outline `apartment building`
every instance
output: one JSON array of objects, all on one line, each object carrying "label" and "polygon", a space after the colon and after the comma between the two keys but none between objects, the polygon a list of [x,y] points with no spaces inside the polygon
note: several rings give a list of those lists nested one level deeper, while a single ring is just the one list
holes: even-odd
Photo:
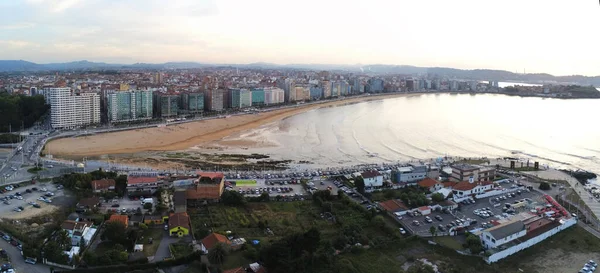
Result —
[{"label": "apartment building", "polygon": [[108,117],[108,121],[112,123],[122,122],[126,122],[152,119],[153,115],[153,95],[151,91],[138,91],[108,91],[106,101]]},{"label": "apartment building", "polygon": [[495,177],[496,173],[494,168],[490,167],[481,167],[473,165],[465,164],[455,164],[451,166],[452,170],[451,179],[458,182],[465,181],[471,181],[469,180],[478,181],[493,181]]},{"label": "apartment building", "polygon": [[279,104],[284,103],[285,95],[284,90],[280,88],[264,88],[265,101],[264,104],[266,105]]},{"label": "apartment building", "polygon": [[96,93],[84,93],[76,94],[69,88],[62,87],[60,88],[45,88],[44,93],[47,101],[51,107],[51,126],[56,129],[69,128],[76,128],[87,125],[100,123],[100,96]]}]

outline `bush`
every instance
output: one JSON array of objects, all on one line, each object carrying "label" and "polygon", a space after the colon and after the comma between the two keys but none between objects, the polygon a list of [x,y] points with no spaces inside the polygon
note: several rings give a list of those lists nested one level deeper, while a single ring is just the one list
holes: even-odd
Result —
[{"label": "bush", "polygon": [[539,186],[539,189],[542,190],[550,190],[551,188],[550,184],[546,182],[541,182]]}]

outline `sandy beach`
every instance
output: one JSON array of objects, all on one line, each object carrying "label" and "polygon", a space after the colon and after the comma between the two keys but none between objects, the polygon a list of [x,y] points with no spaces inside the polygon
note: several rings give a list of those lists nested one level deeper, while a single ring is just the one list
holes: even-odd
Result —
[{"label": "sandy beach", "polygon": [[[259,127],[310,110],[325,107],[337,106],[366,101],[378,100],[409,95],[396,93],[387,95],[367,97],[360,97],[295,107],[254,114],[234,116],[228,118],[214,119],[200,121],[163,127],[155,127],[143,129],[99,134],[75,138],[65,138],[54,140],[46,144],[44,153],[59,156],[83,157],[122,154],[131,154],[149,151],[174,151],[183,150],[200,145],[207,145],[220,140],[228,136]],[[219,146],[229,145],[234,146],[249,146],[254,144],[246,141],[239,143],[235,141],[223,141]]]}]

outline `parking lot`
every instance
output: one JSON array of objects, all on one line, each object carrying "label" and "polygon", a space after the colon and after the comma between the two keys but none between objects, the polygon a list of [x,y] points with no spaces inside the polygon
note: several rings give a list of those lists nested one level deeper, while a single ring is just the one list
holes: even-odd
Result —
[{"label": "parking lot", "polygon": [[60,202],[64,201],[64,192],[60,186],[57,189],[57,186],[50,183],[45,183],[43,184],[35,184],[22,187],[2,186],[0,196],[0,213],[3,217],[16,219],[33,217],[46,211],[55,204],[56,200]]},{"label": "parking lot", "polygon": [[[400,218],[401,223],[415,234],[422,236],[431,236],[430,227],[433,226],[437,229],[437,234],[442,235],[448,232],[449,228],[456,226],[466,226],[468,230],[479,228],[486,228],[491,227],[490,221],[504,219],[524,211],[532,209],[535,206],[541,206],[546,204],[544,198],[537,192],[523,188],[511,194],[504,194],[476,200],[466,201],[459,203],[459,208],[453,211],[432,210],[431,214],[424,216],[417,213],[412,214],[408,213]],[[513,183],[500,184],[503,188],[510,189],[514,189],[518,186]],[[509,208],[506,204],[511,204]],[[522,204],[518,201],[524,201]]]},{"label": "parking lot", "polygon": [[269,180],[261,179],[256,179],[256,184],[247,184],[236,186],[232,185],[229,189],[237,191],[241,193],[245,196],[253,197],[260,196],[263,192],[267,192],[271,196],[286,196],[305,195],[306,193],[299,181],[300,180],[289,180],[273,179]]},{"label": "parking lot", "polygon": [[[101,200],[101,210],[105,211],[109,211],[125,213],[135,213],[139,207],[143,212],[147,211],[143,209],[143,205],[141,203],[141,199],[137,198],[130,199],[129,197],[125,196],[117,199],[105,200]],[[156,197],[152,197],[153,201],[153,206],[157,204],[157,200]]]}]

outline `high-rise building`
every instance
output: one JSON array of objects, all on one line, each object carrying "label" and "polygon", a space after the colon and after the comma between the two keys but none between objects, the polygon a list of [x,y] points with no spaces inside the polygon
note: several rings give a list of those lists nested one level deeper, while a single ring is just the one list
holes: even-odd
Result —
[{"label": "high-rise building", "polygon": [[193,92],[191,93],[184,93],[180,95],[181,103],[181,112],[184,114],[195,114],[200,113],[204,111],[204,93],[200,92]]},{"label": "high-rise building", "polygon": [[205,110],[208,111],[222,111],[224,108],[224,96],[225,90],[219,89],[209,89],[204,92],[205,99],[204,100]]},{"label": "high-rise building", "polygon": [[368,80],[369,88],[369,92],[374,93],[379,93],[384,91],[384,82],[382,79],[376,78],[372,78]]},{"label": "high-rise building", "polygon": [[235,109],[250,107],[252,104],[252,98],[250,90],[244,89],[235,88],[233,89],[228,90],[230,94],[231,98],[230,104],[229,107]]},{"label": "high-rise building", "polygon": [[264,88],[265,96],[265,105],[278,104],[284,103],[285,102],[284,97],[285,97],[284,92],[284,90],[280,88]]},{"label": "high-rise building", "polygon": [[163,78],[162,73],[158,72],[157,71],[154,75],[154,83],[158,84],[162,84],[163,82]]},{"label": "high-rise building", "polygon": [[100,96],[95,93],[88,93],[74,94],[70,88],[63,87],[61,88],[47,88],[43,90],[47,100],[51,107],[51,126],[54,128],[75,128],[87,125],[100,123]]},{"label": "high-rise building", "polygon": [[311,86],[310,89],[310,99],[313,100],[319,99],[323,97],[323,88],[318,86]]},{"label": "high-rise building", "polygon": [[139,91],[108,92],[106,100],[108,121],[112,123],[119,122],[127,122],[132,121],[152,119],[153,115],[153,95],[151,91]]},{"label": "high-rise building", "polygon": [[417,83],[414,79],[410,78],[405,80],[406,86],[407,91],[410,92],[418,90]]},{"label": "high-rise building", "polygon": [[155,105],[156,115],[158,118],[171,117],[177,116],[179,113],[179,95],[174,94],[155,93]]},{"label": "high-rise building", "polygon": [[251,91],[252,99],[252,106],[257,106],[264,105],[265,103],[265,90],[262,88],[256,88]]},{"label": "high-rise building", "polygon": [[323,96],[324,98],[328,98],[332,96],[332,85],[330,81],[323,81],[321,82],[321,86],[323,89]]}]

